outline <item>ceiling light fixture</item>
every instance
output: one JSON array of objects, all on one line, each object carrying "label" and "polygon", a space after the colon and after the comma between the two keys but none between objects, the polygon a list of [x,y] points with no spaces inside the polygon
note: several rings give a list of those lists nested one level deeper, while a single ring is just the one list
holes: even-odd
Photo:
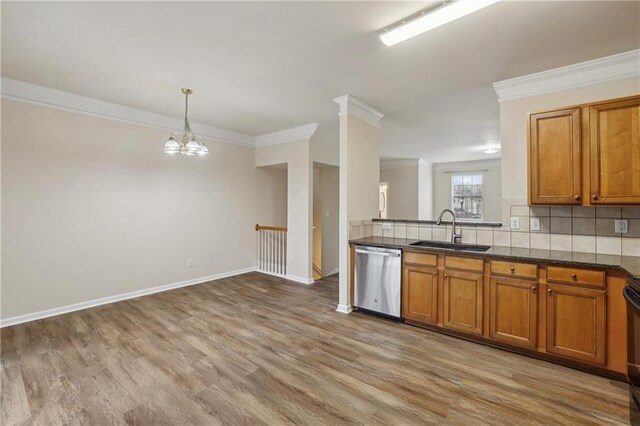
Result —
[{"label": "ceiling light fixture", "polygon": [[452,0],[444,3],[437,8],[423,11],[392,26],[378,36],[385,45],[390,46],[408,39],[448,23],[486,7],[491,5],[501,0]]},{"label": "ceiling light fixture", "polygon": [[186,156],[201,155],[208,155],[209,151],[200,138],[195,135],[191,129],[188,117],[188,98],[193,92],[191,89],[187,88],[180,89],[185,96],[185,112],[184,127],[181,133],[172,133],[168,140],[164,146],[164,153],[169,154],[174,154],[179,153]]},{"label": "ceiling light fixture", "polygon": [[483,153],[488,154],[494,154],[500,151],[501,148],[498,146],[494,146],[490,147],[486,148],[488,149],[483,150]]}]

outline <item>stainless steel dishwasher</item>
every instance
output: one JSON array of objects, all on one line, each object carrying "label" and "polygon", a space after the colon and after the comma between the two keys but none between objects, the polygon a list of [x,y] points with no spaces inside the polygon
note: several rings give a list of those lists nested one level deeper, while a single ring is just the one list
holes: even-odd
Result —
[{"label": "stainless steel dishwasher", "polygon": [[358,309],[372,312],[400,319],[401,283],[401,250],[367,246],[356,246],[355,253],[355,297],[354,304]]}]

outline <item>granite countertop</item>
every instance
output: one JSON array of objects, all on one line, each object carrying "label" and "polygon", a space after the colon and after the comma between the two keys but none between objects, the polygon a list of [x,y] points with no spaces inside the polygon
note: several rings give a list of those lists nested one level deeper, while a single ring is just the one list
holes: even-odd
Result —
[{"label": "granite countertop", "polygon": [[409,245],[419,240],[384,237],[368,237],[349,241],[354,244],[403,249],[408,248],[418,251],[442,252],[457,253],[479,257],[488,257],[521,261],[537,261],[549,264],[617,269],[623,270],[635,281],[640,281],[640,257],[583,253],[575,252],[532,249],[500,246],[493,246],[485,252],[414,246]]},{"label": "granite countertop", "polygon": [[[455,224],[464,227],[502,227],[502,222],[480,221],[465,221],[457,220]],[[378,218],[373,218],[371,222],[391,222],[404,223],[427,224],[437,224],[437,220],[428,220],[406,219],[398,219],[388,218],[384,219]],[[449,220],[442,220],[441,224],[447,225],[451,225],[453,222]]]}]

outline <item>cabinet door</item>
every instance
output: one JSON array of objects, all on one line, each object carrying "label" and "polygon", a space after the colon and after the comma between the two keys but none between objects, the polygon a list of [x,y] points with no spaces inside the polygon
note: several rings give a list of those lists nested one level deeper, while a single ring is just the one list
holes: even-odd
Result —
[{"label": "cabinet door", "polygon": [[589,106],[590,146],[590,191],[592,204],[640,204],[640,98],[635,99]]},{"label": "cabinet door", "polygon": [[529,195],[531,204],[581,204],[582,183],[581,170],[581,108],[572,108],[564,110],[530,115],[529,144]]},{"label": "cabinet door", "polygon": [[402,290],[402,314],[405,319],[424,323],[433,324],[437,324],[437,314],[438,272],[437,267],[413,265],[409,264],[404,266],[404,276]]},{"label": "cabinet door", "polygon": [[606,337],[606,291],[596,290],[560,285],[548,284],[546,312],[547,336],[546,348],[547,352],[602,365],[605,365]]},{"label": "cabinet door", "polygon": [[483,274],[479,273],[446,270],[444,276],[444,291],[443,324],[445,327],[466,332],[480,335],[482,334],[483,314]]},{"label": "cabinet door", "polygon": [[490,338],[519,346],[532,348],[536,347],[538,294],[536,281],[498,277],[492,277],[490,283],[490,308],[489,312]]}]

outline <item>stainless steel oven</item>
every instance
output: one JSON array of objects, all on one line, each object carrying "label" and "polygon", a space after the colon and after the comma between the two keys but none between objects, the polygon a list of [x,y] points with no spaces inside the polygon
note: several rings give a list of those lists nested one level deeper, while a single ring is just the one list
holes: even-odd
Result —
[{"label": "stainless steel oven", "polygon": [[640,410],[640,284],[630,280],[628,285],[622,290],[627,303],[628,327],[628,374],[630,385],[631,398]]}]

